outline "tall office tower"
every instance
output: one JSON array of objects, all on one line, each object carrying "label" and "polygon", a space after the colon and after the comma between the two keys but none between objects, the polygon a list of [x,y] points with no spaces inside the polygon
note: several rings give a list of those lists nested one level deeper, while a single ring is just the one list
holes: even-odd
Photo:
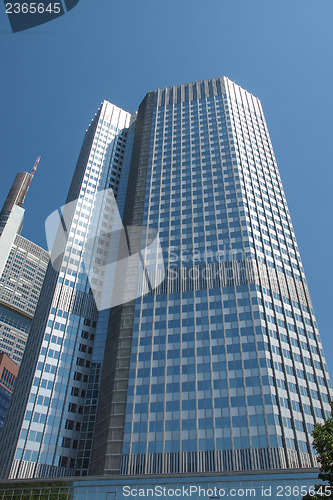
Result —
[{"label": "tall office tower", "polygon": [[23,225],[24,211],[22,205],[33,175],[26,172],[19,172],[15,179],[0,213],[0,350],[8,355],[15,363],[20,364],[30,330],[32,319],[36,309],[49,258],[48,254],[44,249],[20,235]]},{"label": "tall office tower", "polygon": [[[66,227],[69,238],[57,270],[50,267],[17,384],[0,448],[2,477],[14,478],[89,474],[102,475],[175,474],[312,467],[316,462],[311,449],[311,431],[315,422],[323,422],[332,391],[299,253],[260,101],[224,77],[161,89],[146,95],[129,130],[130,115],[104,101],[85,138],[67,201],[77,200],[71,217],[66,216]],[[164,254],[166,277],[158,287],[140,288],[147,274],[137,283],[139,299],[97,313],[86,277],[77,271],[88,238],[90,221],[108,214],[108,204],[95,210],[85,197],[109,186],[114,187],[125,226],[140,226],[158,230]],[[150,282],[154,284],[154,253],[143,252]],[[124,154],[119,191],[114,181],[120,165],[113,153]],[[133,286],[133,277],[116,278],[116,290]],[[101,237],[100,257],[108,241],[107,231]],[[17,426],[9,425],[11,415],[16,417]],[[40,342],[39,330],[46,332]],[[157,263],[155,275],[162,271]],[[112,117],[121,119],[116,125]]]},{"label": "tall office tower", "polygon": [[[113,474],[192,473],[310,467],[316,464],[312,451],[310,433],[315,422],[321,422],[330,408],[331,386],[301,260],[266,123],[259,100],[226,78],[215,79],[161,89],[147,94],[138,111],[123,223],[145,226],[158,229],[165,258],[167,276],[163,284],[133,303],[111,311],[90,465],[90,474]],[[127,339],[128,347],[116,350],[118,339]]]},{"label": "tall office tower", "polygon": [[[103,360],[104,346],[107,325],[102,311],[99,316],[86,275],[82,272],[83,260],[86,244],[96,237],[96,226],[100,225],[107,231],[109,221],[113,219],[112,206],[108,202],[107,191],[103,206],[96,206],[96,193],[112,189],[116,198],[118,190],[123,163],[127,131],[132,115],[115,106],[104,101],[86,133],[66,202],[51,259],[54,266],[49,266],[42,291],[42,298],[34,319],[27,348],[17,380],[9,415],[4,425],[1,449],[3,467],[7,476],[10,471],[11,477],[32,477],[70,474],[74,468],[84,413],[84,406],[88,407],[89,416],[94,413],[94,403],[87,387],[96,386],[100,364]],[[98,280],[103,272],[98,267],[108,250],[108,234],[101,232],[96,239],[96,258],[94,279]],[[61,220],[53,213],[55,229]],[[13,428],[11,415],[15,415],[18,425]]]}]

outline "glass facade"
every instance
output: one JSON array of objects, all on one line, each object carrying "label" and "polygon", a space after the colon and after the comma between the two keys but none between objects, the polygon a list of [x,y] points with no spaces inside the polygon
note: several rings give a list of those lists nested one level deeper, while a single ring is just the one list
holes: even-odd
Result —
[{"label": "glass facade", "polygon": [[0,386],[0,433],[2,428],[4,421],[9,405],[11,396],[11,392],[1,385]]},{"label": "glass facade", "polygon": [[[5,437],[8,448],[5,453],[5,467],[12,468],[11,475],[21,477],[68,475],[74,469],[79,442],[84,410],[86,415],[94,404],[88,380],[98,369],[98,362],[103,352],[103,333],[106,327],[102,315],[98,319],[98,314],[82,264],[85,245],[91,234],[95,234],[96,220],[107,223],[109,216],[105,205],[101,214],[100,207],[94,207],[95,193],[111,188],[117,197],[126,140],[126,129],[129,124],[130,114],[104,101],[87,131],[63,213],[65,224],[65,246],[59,250],[59,242],[64,240],[58,235],[53,251],[60,257],[53,259],[53,266],[49,266],[42,293],[44,300],[38,310],[32,326],[29,345],[30,350],[19,374],[16,390],[13,397],[12,411],[18,416],[18,426],[12,430],[9,417],[7,423],[9,429]],[[105,246],[107,235],[101,235],[96,244],[98,253],[102,253]],[[15,456],[8,458],[9,449]]]},{"label": "glass facade", "polygon": [[0,433],[2,428],[9,405],[19,367],[15,362],[4,353],[0,351]]},{"label": "glass facade", "polygon": [[[329,410],[331,386],[295,236],[260,101],[227,79],[220,78],[160,90],[147,95],[145,107],[138,114],[137,136],[141,143],[141,164],[133,163],[143,173],[136,183],[136,198],[142,214],[139,223],[158,230],[164,252],[167,277],[162,285],[136,301],[132,311],[131,344],[124,424],[110,420],[109,433],[123,432],[120,466],[115,459],[119,446],[116,438],[109,443],[104,462],[92,454],[92,473],[111,473],[120,470],[122,474],[203,472],[266,468],[310,467],[317,464],[311,448],[311,432],[315,422],[322,422]],[[152,265],[153,256],[146,256],[146,265]],[[101,383],[101,399],[108,386]]]},{"label": "glass facade", "polygon": [[[39,308],[30,347],[12,409],[22,416],[18,428],[8,431],[1,460],[3,472],[13,478],[98,474],[187,474],[304,468],[317,466],[310,435],[315,422],[322,422],[328,412],[332,390],[300,256],[260,101],[225,77],[156,90],[146,96],[132,122],[129,114],[105,101],[86,134],[67,202],[76,201],[67,228],[68,238],[58,270],[49,269],[44,303]],[[82,269],[82,257],[96,220],[108,222],[108,204],[97,209],[93,202],[95,192],[113,188],[125,226],[135,225],[158,231],[164,257],[166,277],[163,282],[134,301],[98,313],[87,278]],[[160,273],[154,253],[143,251],[145,265],[151,275]],[[109,235],[106,231],[95,245],[101,256],[108,245]],[[42,328],[44,338],[38,342],[37,330]],[[101,269],[96,268],[94,277],[98,282]]]}]

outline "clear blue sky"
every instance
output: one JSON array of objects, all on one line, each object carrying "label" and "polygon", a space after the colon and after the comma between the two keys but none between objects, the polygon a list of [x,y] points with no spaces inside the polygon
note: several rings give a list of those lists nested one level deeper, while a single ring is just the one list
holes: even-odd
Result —
[{"label": "clear blue sky", "polygon": [[101,101],[106,99],[133,113],[146,93],[158,87],[225,75],[261,99],[280,170],[299,245],[330,370],[333,376],[333,341],[331,320],[333,275],[331,262],[332,246],[332,196],[333,174],[332,164],[333,104],[332,92],[333,0],[167,0],[80,0],[78,6],[61,18],[27,32],[12,34],[2,3],[0,7],[0,49],[2,65],[1,88],[1,169],[0,206],[17,171],[31,169],[37,155],[42,154],[42,159],[25,204],[26,216],[23,235],[45,247],[44,222],[47,216],[65,200],[85,130]]}]

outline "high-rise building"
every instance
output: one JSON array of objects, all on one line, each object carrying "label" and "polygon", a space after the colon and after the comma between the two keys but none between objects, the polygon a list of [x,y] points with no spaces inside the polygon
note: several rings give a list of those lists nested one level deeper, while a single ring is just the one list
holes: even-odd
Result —
[{"label": "high-rise building", "polygon": [[[46,476],[72,473],[74,469],[85,404],[89,404],[89,415],[94,413],[95,404],[90,404],[91,396],[88,387],[94,386],[103,360],[108,312],[101,311],[99,316],[86,275],[81,271],[82,253],[98,220],[108,228],[108,221],[112,214],[112,207],[106,204],[98,210],[95,205],[95,193],[112,188],[116,198],[124,162],[124,152],[131,115],[117,107],[105,101],[87,130],[66,202],[67,209],[62,215],[66,234],[58,234],[53,253],[60,255],[53,266],[49,265],[41,294],[41,300],[33,322],[25,355],[26,362],[21,366],[11,406],[18,419],[15,427],[9,425],[9,435],[5,431],[2,450],[9,446],[8,453],[3,454],[5,468],[10,470],[14,459],[11,475],[21,477]],[[97,250],[101,260],[108,247],[108,234],[101,234],[97,242]]]},{"label": "high-rise building", "polygon": [[19,172],[15,179],[0,213],[0,350],[8,355],[15,363],[20,364],[22,359],[32,320],[36,308],[49,259],[48,253],[43,249],[20,234],[22,229],[25,210],[22,205],[33,176],[26,172]]},{"label": "high-rise building", "polygon": [[[71,208],[64,218],[67,240],[54,268],[50,265],[10,409],[18,424],[14,426],[9,414],[1,444],[1,465],[3,477],[18,478],[76,475],[196,474],[262,470],[303,469],[316,466],[310,434],[315,422],[322,422],[329,410],[332,389],[297,244],[260,100],[224,77],[161,89],[147,94],[134,117],[105,101],[87,131],[67,200]],[[110,231],[101,232],[95,242],[94,278],[88,279],[82,268],[82,256],[93,235],[97,220],[112,228],[113,216],[108,203],[94,205],[96,193],[112,187],[125,225],[158,230],[164,257],[166,278],[156,287],[153,280],[161,271],[154,254],[145,250],[145,232],[140,233],[144,265],[150,272],[139,274],[140,279],[116,275],[114,291],[137,287],[139,298],[99,312],[93,297],[96,282],[105,280],[103,264],[109,255]],[[149,275],[150,287],[142,286]]]}]

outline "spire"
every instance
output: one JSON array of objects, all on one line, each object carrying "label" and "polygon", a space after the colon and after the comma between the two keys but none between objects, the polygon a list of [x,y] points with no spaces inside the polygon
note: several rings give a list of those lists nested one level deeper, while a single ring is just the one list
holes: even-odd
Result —
[{"label": "spire", "polygon": [[24,193],[21,204],[23,204],[28,190],[30,186],[32,180],[37,169],[37,167],[41,158],[41,156],[38,156],[32,169],[31,174],[28,174],[30,177],[29,181]]}]

